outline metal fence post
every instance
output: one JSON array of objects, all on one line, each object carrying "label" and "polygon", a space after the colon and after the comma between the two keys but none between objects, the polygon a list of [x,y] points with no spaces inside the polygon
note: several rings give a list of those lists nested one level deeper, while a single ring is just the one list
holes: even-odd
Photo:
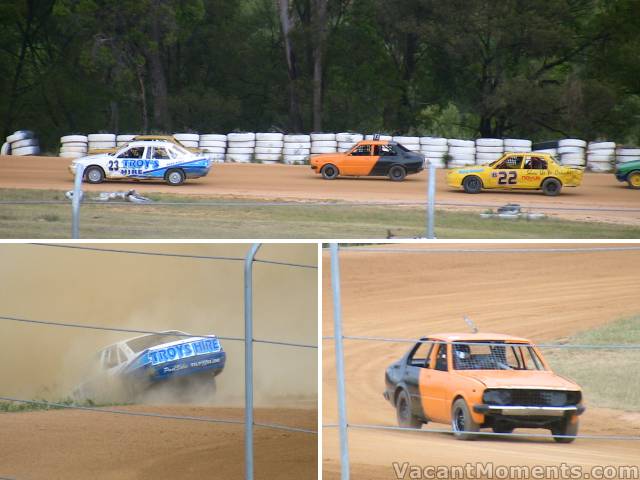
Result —
[{"label": "metal fence post", "polygon": [[79,221],[80,205],[82,193],[82,180],[84,173],[84,166],[77,163],[76,168],[74,182],[74,187],[72,201],[72,226],[71,239],[79,239]]},{"label": "metal fence post", "polygon": [[245,342],[245,480],[253,480],[254,467],[253,462],[253,431],[254,423],[253,400],[253,291],[252,284],[254,259],[261,244],[257,243],[252,245],[245,258],[244,269],[244,302]]},{"label": "metal fence post", "polygon": [[430,160],[428,170],[427,207],[427,224],[426,235],[427,239],[435,239],[434,225],[435,219],[435,181],[436,183],[435,174],[435,164]]},{"label": "metal fence post", "polygon": [[344,367],[341,297],[338,246],[335,242],[330,244],[331,260],[331,274],[333,294],[334,330],[337,380],[340,445],[341,469],[341,480],[349,480],[350,475],[346,408]]}]

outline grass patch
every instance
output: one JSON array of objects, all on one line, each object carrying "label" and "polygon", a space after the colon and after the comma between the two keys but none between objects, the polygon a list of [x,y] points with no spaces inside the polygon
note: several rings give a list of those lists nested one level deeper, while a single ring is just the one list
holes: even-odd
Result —
[{"label": "grass patch", "polygon": [[58,410],[67,408],[72,405],[86,407],[106,407],[120,405],[127,405],[129,404],[119,403],[98,404],[90,400],[86,400],[80,403],[74,403],[72,399],[68,398],[51,402],[59,405],[51,405],[47,403],[48,401],[44,399],[34,399],[34,402],[44,402],[42,403],[28,403],[22,402],[0,401],[0,413],[12,413],[36,411]]},{"label": "grass patch", "polygon": [[[555,372],[573,379],[583,388],[583,392],[587,405],[635,411],[640,411],[640,350],[590,349],[545,349],[544,354]],[[640,316],[626,317],[610,324],[574,335],[568,339],[568,344],[592,345],[640,344]]]},{"label": "grass patch", "polygon": [[[425,209],[418,207],[340,205],[336,206],[317,206],[292,202],[285,206],[267,206],[241,205],[255,200],[232,200],[241,206],[208,206],[201,203],[224,199],[163,194],[148,194],[155,201],[177,202],[181,205],[162,206],[151,204],[141,205],[122,203],[112,203],[96,205],[84,204],[81,209],[80,232],[82,238],[373,238],[386,238],[390,233],[398,237],[423,237],[425,233]],[[640,226],[547,219],[534,221],[518,220],[481,219],[479,213],[443,211],[438,210],[436,218],[436,236],[440,238],[640,238]],[[69,238],[71,229],[71,205],[66,203],[49,205],[0,205],[0,238]],[[45,190],[28,190],[0,189],[0,201],[64,200],[64,192]]]}]

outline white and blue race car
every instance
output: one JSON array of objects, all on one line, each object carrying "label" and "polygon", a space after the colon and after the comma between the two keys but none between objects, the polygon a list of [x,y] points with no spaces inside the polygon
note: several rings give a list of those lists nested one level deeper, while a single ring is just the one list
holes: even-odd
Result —
[{"label": "white and blue race car", "polygon": [[180,331],[173,330],[133,338],[107,346],[97,353],[88,378],[74,390],[74,398],[79,399],[89,399],[119,397],[124,393],[129,399],[152,387],[175,379],[189,377],[212,383],[214,378],[224,370],[226,355],[217,336],[192,336]]},{"label": "white and blue race car", "polygon": [[132,179],[137,180],[163,180],[170,185],[180,185],[187,179],[203,177],[209,173],[211,166],[211,160],[202,154],[195,154],[174,143],[166,141],[136,141],[128,144],[114,153],[104,153],[86,156],[73,160],[69,167],[70,172],[75,175],[77,166],[81,164],[84,168],[84,180],[93,184],[101,183],[106,180]]}]

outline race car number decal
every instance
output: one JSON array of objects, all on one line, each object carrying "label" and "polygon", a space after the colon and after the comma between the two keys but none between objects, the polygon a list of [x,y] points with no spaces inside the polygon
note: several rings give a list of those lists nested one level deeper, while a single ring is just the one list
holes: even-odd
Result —
[{"label": "race car number decal", "polygon": [[155,350],[148,351],[148,357],[152,365],[156,365],[167,362],[199,355],[218,352],[220,349],[220,345],[217,339],[205,339],[201,340],[195,341]]},{"label": "race car number decal", "polygon": [[119,168],[119,161],[117,160],[109,160],[108,165],[108,170],[111,171],[117,171]]},{"label": "race car number decal", "polygon": [[517,183],[517,172],[515,171],[511,171],[507,172],[503,171],[499,171],[501,172],[498,172],[498,184],[503,185],[513,185]]}]

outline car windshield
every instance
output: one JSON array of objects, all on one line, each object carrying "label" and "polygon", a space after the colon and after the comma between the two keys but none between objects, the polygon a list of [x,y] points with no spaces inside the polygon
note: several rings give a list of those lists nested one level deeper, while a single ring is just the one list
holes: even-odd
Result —
[{"label": "car windshield", "polygon": [[152,347],[163,344],[185,339],[186,337],[179,335],[175,335],[183,332],[174,331],[176,332],[168,332],[163,334],[153,335],[147,335],[127,341],[126,343],[133,352],[137,353]]},{"label": "car windshield", "polygon": [[405,152],[410,152],[410,150],[404,146],[398,143],[396,143],[395,146],[396,146],[401,150]]},{"label": "car windshield", "polygon": [[181,146],[176,144],[171,147],[175,152],[176,150],[179,155],[189,155],[190,153],[190,152]]},{"label": "car windshield", "polygon": [[501,342],[468,342],[452,344],[453,360],[454,369],[459,370],[545,370],[544,366],[541,360],[531,345]]}]

